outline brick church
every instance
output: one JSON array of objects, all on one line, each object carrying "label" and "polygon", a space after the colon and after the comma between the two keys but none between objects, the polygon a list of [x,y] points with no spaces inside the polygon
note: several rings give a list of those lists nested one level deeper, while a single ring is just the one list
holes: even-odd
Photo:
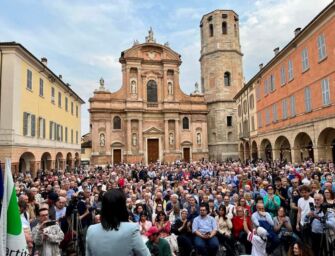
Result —
[{"label": "brick church", "polygon": [[90,124],[92,136],[92,144],[91,165],[125,162],[132,163],[140,162],[147,163],[159,161],[164,162],[173,162],[177,160],[196,161],[203,159],[220,160],[238,157],[237,145],[236,104],[233,98],[242,87],[243,82],[242,63],[242,54],[240,50],[238,16],[234,11],[216,10],[203,16],[200,24],[201,34],[201,89],[196,83],[194,92],[187,96],[181,89],[179,81],[179,68],[182,62],[180,54],[172,50],[169,45],[156,43],[152,29],[150,29],[144,43],[139,43],[135,41],[132,47],[122,52],[119,60],[122,67],[122,86],[117,92],[110,92],[105,87],[103,79],[100,80],[100,86],[89,100]]}]

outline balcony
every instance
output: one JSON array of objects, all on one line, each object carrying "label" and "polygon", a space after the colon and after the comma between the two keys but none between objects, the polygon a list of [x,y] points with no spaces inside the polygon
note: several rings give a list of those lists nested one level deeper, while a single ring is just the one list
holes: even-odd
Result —
[{"label": "balcony", "polygon": [[151,102],[149,103],[148,101],[147,106],[149,108],[157,108],[158,107],[158,103],[157,103],[153,102],[155,103]]}]

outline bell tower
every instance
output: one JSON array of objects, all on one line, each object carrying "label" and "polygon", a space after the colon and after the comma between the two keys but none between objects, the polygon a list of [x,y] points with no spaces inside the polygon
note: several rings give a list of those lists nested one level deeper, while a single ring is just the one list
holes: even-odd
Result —
[{"label": "bell tower", "polygon": [[239,19],[237,14],[231,10],[216,10],[203,16],[200,23],[201,37],[201,55],[200,59],[201,67],[201,85],[209,111],[208,116],[208,136],[209,160],[217,160],[221,161],[229,158],[238,159],[237,108],[234,97],[243,85],[242,57],[239,34]]}]

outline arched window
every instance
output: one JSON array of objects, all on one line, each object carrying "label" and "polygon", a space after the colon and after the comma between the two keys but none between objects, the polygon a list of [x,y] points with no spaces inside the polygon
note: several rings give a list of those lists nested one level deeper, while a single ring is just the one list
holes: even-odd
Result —
[{"label": "arched window", "polygon": [[224,85],[226,86],[230,86],[231,84],[231,76],[229,72],[225,72],[224,75]]},{"label": "arched window", "polygon": [[182,121],[183,129],[189,129],[189,118],[188,117],[184,117]]},{"label": "arched window", "polygon": [[113,129],[121,129],[121,118],[119,116],[115,116],[113,119]]},{"label": "arched window", "polygon": [[214,36],[214,31],[213,24],[209,24],[209,36],[212,37]]},{"label": "arched window", "polygon": [[154,80],[150,80],[149,82],[148,80],[147,87],[147,101],[150,102],[157,102],[157,84]]},{"label": "arched window", "polygon": [[227,23],[226,22],[222,22],[222,34],[227,34]]}]

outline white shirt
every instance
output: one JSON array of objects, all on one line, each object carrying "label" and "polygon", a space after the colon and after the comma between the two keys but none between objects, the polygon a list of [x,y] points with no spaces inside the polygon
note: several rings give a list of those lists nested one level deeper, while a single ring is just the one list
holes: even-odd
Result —
[{"label": "white shirt", "polygon": [[26,217],[25,218],[24,213],[21,213],[20,216],[23,228],[29,228],[30,231],[29,213],[27,212],[26,211],[27,220]]},{"label": "white shirt", "polygon": [[254,232],[249,232],[248,235],[248,241],[250,241],[252,245],[252,250],[251,255],[254,256],[267,256],[266,249],[266,240],[264,240],[259,236],[258,235],[253,233]]},{"label": "white shirt", "polygon": [[314,205],[314,198],[310,197],[306,200],[302,197],[303,198],[299,198],[298,203],[298,208],[302,209],[301,210],[301,216],[300,223],[303,227],[304,224],[306,215],[311,211],[310,208],[309,204],[311,201]]}]

